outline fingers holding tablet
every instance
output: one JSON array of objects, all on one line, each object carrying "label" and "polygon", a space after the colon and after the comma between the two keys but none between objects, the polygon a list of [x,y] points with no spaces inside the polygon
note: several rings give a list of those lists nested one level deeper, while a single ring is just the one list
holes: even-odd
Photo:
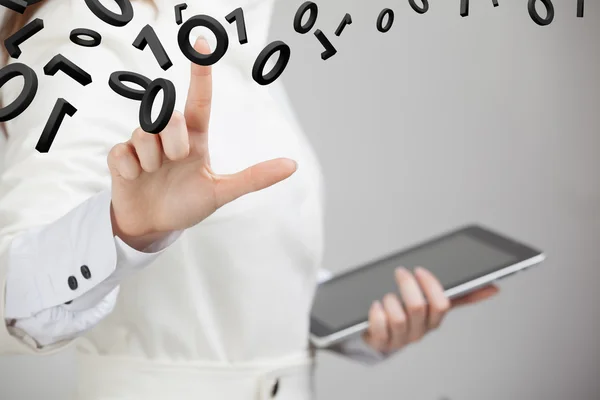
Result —
[{"label": "fingers holding tablet", "polygon": [[487,286],[462,297],[450,301],[444,292],[444,288],[438,279],[428,270],[422,267],[415,268],[413,273],[402,266],[396,270],[396,279],[400,296],[390,292],[380,301],[375,301],[372,305],[369,312],[369,326],[364,335],[364,339],[372,348],[385,353],[399,350],[408,344],[420,341],[427,333],[438,328],[449,310],[453,307],[475,303],[484,300],[498,293],[498,288],[493,285]]},{"label": "fingers holding tablet", "polygon": [[[350,269],[319,285],[311,312],[311,341],[316,347],[326,348],[342,342],[358,334],[363,334],[374,347],[381,347],[381,338],[386,336],[381,331],[383,314],[386,320],[388,347],[396,348],[407,342],[419,341],[428,331],[438,328],[450,308],[482,301],[497,293],[498,289],[493,285],[495,281],[527,269],[545,260],[545,255],[540,251],[511,237],[501,234],[479,225],[468,225],[436,236],[405,249],[390,253]],[[371,308],[374,300],[379,300],[382,310]],[[428,269],[417,267],[412,272],[412,266],[423,265]],[[409,265],[411,270],[397,267],[402,265]]]}]

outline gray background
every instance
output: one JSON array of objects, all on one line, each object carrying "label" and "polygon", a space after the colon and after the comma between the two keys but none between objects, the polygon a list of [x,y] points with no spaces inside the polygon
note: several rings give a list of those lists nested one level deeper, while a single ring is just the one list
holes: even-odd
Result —
[{"label": "gray background", "polygon": [[[488,400],[588,400],[600,398],[600,351],[599,344],[600,314],[596,292],[600,276],[600,181],[600,75],[600,3],[586,0],[586,18],[575,18],[576,0],[554,0],[557,15],[551,26],[539,27],[528,17],[526,0],[499,0],[500,6],[493,9],[491,0],[471,0],[471,16],[459,17],[459,0],[432,1],[431,9],[424,15],[415,14],[406,1],[319,1],[320,12],[317,24],[336,45],[339,53],[325,63],[320,58],[321,46],[312,35],[299,36],[292,31],[291,20],[301,1],[279,1],[271,37],[287,41],[293,50],[292,60],[283,77],[303,126],[320,156],[327,180],[327,234],[326,267],[338,271],[466,222],[479,221],[545,249],[549,258],[543,266],[501,283],[502,295],[483,304],[451,312],[440,330],[383,364],[369,368],[330,354],[321,354],[318,375],[319,399],[335,399]],[[43,358],[14,357],[0,359],[0,386],[7,399],[64,399],[71,384],[70,375],[74,371],[68,354]],[[385,35],[375,29],[377,14],[386,6],[397,12],[394,27]],[[339,39],[333,32],[346,11],[355,19]]]}]

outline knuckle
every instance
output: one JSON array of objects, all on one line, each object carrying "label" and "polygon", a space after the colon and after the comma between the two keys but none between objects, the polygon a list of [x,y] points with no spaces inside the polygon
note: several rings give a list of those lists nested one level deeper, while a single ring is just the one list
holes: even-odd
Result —
[{"label": "knuckle", "polygon": [[123,143],[119,143],[112,147],[107,157],[107,162],[110,164],[118,160],[127,150],[127,146]]},{"label": "knuckle", "polygon": [[186,121],[185,118],[184,114],[177,110],[175,110],[172,114],[170,122],[171,124],[179,126],[184,125]]},{"label": "knuckle", "polygon": [[402,330],[405,328],[406,324],[406,319],[404,316],[400,316],[394,315],[395,316],[390,316],[389,323],[390,323],[390,327],[394,330]]},{"label": "knuckle", "polygon": [[141,128],[136,128],[138,129],[135,129],[132,135],[132,141],[135,143],[139,143],[150,138],[150,135]]}]

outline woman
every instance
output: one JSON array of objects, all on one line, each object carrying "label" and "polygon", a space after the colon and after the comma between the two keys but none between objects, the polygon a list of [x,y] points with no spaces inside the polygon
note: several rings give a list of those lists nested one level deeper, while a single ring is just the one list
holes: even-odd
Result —
[{"label": "woman", "polygon": [[[308,399],[312,394],[312,355],[308,345],[309,312],[317,281],[322,251],[322,179],[315,156],[287,108],[283,94],[276,100],[271,92],[279,86],[276,82],[268,88],[257,85],[249,76],[255,57],[265,45],[273,1],[212,1],[187,7],[184,17],[199,14],[223,16],[242,5],[247,23],[249,43],[242,46],[232,41],[227,55],[212,68],[192,65],[178,50],[173,8],[179,1],[136,2],[134,20],[123,27],[109,26],[94,15],[82,0],[53,0],[36,3],[22,17],[9,11],[2,40],[34,17],[44,19],[44,30],[21,45],[19,61],[38,71],[41,86],[33,103],[21,116],[6,123],[8,138],[0,188],[0,273],[5,291],[0,310],[8,328],[0,330],[0,353],[45,354],[61,350],[76,338],[79,370],[77,399],[254,399],[261,398]],[[369,330],[363,336],[331,349],[363,361],[378,361],[437,327],[451,305],[435,277],[423,269],[399,269],[396,275],[405,307],[393,293],[372,305]],[[137,128],[139,103],[116,95],[106,83],[110,74],[118,70],[135,71],[153,79],[161,76],[172,81],[178,90],[177,110],[162,133],[152,136]],[[66,117],[48,154],[39,154],[34,148],[52,107],[60,96],[79,109],[73,117]],[[137,51],[131,44],[145,24],[152,24],[174,65],[166,72],[160,68],[149,50]],[[43,76],[39,72],[58,52],[92,75],[94,82],[85,88],[65,75]],[[102,33],[102,44],[94,48],[79,47],[68,40],[71,29],[84,27]],[[2,87],[5,105],[22,91],[15,79]],[[496,292],[491,286],[457,302],[475,302]],[[195,50],[207,54],[216,47],[208,38],[195,41]],[[231,37],[237,34],[234,25],[226,27]]]}]

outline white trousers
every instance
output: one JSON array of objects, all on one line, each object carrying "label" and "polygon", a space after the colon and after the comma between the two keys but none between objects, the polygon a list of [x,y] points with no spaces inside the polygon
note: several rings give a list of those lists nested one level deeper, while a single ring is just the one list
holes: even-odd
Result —
[{"label": "white trousers", "polygon": [[78,356],[78,386],[76,400],[227,400],[264,400],[269,399],[292,400],[310,400],[314,398],[313,378],[314,374],[314,359],[308,353],[281,359],[271,360],[259,363],[223,364],[212,362],[163,362],[149,360],[80,354]]}]

